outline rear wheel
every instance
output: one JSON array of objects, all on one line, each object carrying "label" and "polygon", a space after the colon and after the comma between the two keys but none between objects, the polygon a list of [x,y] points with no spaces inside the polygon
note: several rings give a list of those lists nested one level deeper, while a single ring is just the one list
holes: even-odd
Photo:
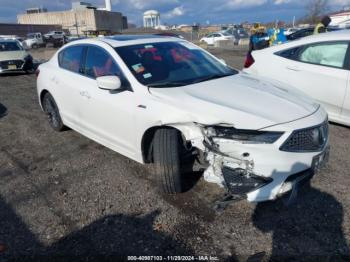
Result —
[{"label": "rear wheel", "polygon": [[158,129],[155,134],[153,144],[153,157],[155,173],[158,184],[162,187],[164,192],[170,194],[182,193],[182,177],[181,158],[181,154],[183,147],[181,135],[179,131],[174,129]]},{"label": "rear wheel", "polygon": [[38,45],[37,44],[33,44],[32,47],[33,49],[37,49],[38,47]]},{"label": "rear wheel", "polygon": [[42,104],[43,106],[44,112],[47,114],[49,123],[50,125],[54,130],[59,132],[64,130],[65,127],[60,116],[58,108],[54,99],[50,93],[46,93],[43,98]]}]

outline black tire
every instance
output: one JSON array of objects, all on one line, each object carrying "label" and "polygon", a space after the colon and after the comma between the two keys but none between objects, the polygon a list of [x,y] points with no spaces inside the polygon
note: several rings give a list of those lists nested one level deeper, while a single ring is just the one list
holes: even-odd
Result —
[{"label": "black tire", "polygon": [[37,49],[38,47],[38,45],[37,44],[33,44],[32,47],[33,49]]},{"label": "black tire", "polygon": [[65,128],[64,124],[63,123],[56,103],[54,99],[50,93],[46,93],[43,98],[42,104],[43,106],[44,112],[47,114],[49,123],[50,125],[54,130],[59,132],[64,130]]},{"label": "black tire", "polygon": [[153,142],[153,153],[154,169],[156,177],[158,184],[162,187],[164,192],[170,194],[182,193],[182,180],[181,157],[182,148],[183,146],[181,142],[182,138],[181,137],[180,132],[174,129],[160,129],[156,131]]}]

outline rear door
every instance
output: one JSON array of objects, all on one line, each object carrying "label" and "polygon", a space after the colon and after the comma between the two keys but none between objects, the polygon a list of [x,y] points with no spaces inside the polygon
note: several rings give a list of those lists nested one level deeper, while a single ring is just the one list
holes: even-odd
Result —
[{"label": "rear door", "polygon": [[348,125],[350,125],[350,77],[349,75],[349,80],[348,82],[346,95],[344,100],[343,109],[342,107],[341,117],[340,121],[345,124]]},{"label": "rear door", "polygon": [[64,49],[58,54],[58,58],[59,66],[58,70],[53,71],[49,79],[53,88],[53,95],[58,105],[60,112],[63,117],[65,122],[70,126],[75,126],[81,124],[81,115],[79,109],[81,99],[80,98],[80,89],[81,81],[85,78],[82,74],[82,62],[85,50],[85,46],[81,45],[74,45],[76,46],[71,46]]},{"label": "rear door", "polygon": [[349,70],[347,70],[349,42],[325,42],[323,43],[311,44],[299,48],[299,50],[293,54],[292,59],[285,60],[282,71],[284,71],[283,75],[284,81],[296,87],[315,99],[323,105],[332,119],[339,119],[342,109],[346,92],[349,75]]}]

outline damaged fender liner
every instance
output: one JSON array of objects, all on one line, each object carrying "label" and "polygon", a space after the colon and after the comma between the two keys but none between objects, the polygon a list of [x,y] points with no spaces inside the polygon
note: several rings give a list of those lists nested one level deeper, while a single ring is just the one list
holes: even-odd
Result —
[{"label": "damaged fender liner", "polygon": [[234,195],[244,195],[250,192],[258,189],[272,182],[273,180],[272,178],[268,178],[259,176],[252,174],[247,175],[246,170],[239,168],[233,169],[229,167],[224,166],[222,169],[222,173],[225,181],[226,186],[229,192]]}]

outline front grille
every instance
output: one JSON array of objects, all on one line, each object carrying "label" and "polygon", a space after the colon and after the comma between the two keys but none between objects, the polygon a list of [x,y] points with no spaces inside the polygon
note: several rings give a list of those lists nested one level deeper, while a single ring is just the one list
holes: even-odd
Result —
[{"label": "front grille", "polygon": [[9,65],[16,65],[17,69],[23,68],[22,67],[24,63],[24,61],[22,60],[9,60],[7,61],[1,61],[0,63],[0,67],[3,69],[8,69],[9,67]]},{"label": "front grille", "polygon": [[281,146],[280,150],[290,152],[315,152],[322,151],[327,143],[328,139],[328,120],[322,124],[318,126],[313,127],[294,131],[284,144]]}]

